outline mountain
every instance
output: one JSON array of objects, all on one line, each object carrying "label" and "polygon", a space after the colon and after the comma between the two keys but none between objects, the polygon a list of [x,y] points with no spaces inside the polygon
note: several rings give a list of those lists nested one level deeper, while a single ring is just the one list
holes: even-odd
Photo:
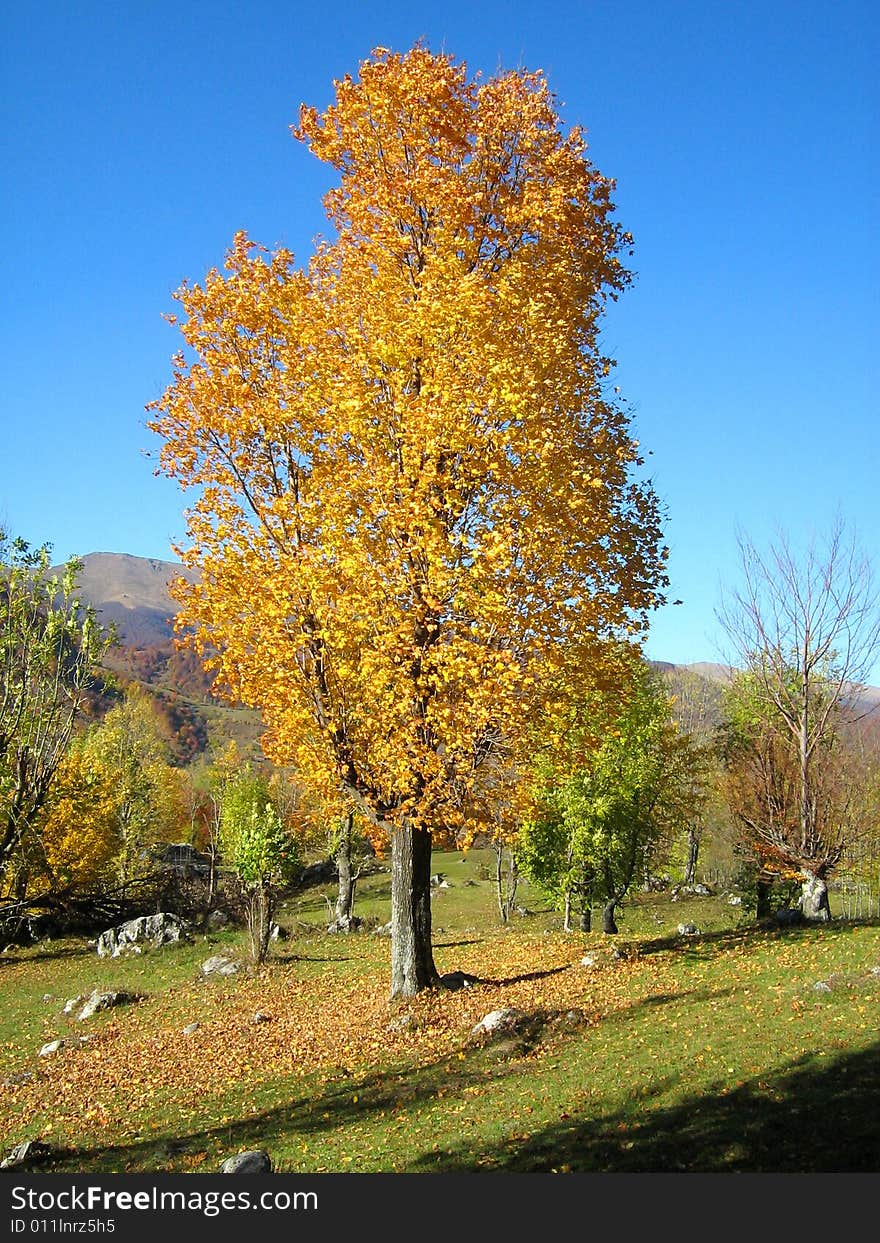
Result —
[{"label": "mountain", "polygon": [[168,592],[168,581],[181,576],[193,582],[196,574],[177,562],[143,558],[125,554],[95,552],[82,557],[82,569],[78,582],[80,597],[95,608],[102,625],[116,624],[120,643],[125,646],[146,647],[167,643],[173,632],[172,622],[178,607]]}]

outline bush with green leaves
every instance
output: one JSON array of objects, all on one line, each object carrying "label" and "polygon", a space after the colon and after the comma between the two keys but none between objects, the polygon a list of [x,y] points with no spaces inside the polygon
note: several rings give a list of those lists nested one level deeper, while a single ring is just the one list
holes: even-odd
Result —
[{"label": "bush with green leaves", "polygon": [[253,960],[260,965],[267,956],[276,897],[281,888],[296,878],[303,866],[298,840],[285,824],[278,807],[277,795],[265,775],[251,769],[244,769],[227,783],[223,792],[220,825],[220,842],[223,865],[234,874],[244,899]]}]

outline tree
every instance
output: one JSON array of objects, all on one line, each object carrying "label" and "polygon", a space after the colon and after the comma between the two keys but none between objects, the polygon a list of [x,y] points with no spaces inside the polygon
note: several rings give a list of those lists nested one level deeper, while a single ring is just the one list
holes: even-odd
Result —
[{"label": "tree", "polygon": [[76,579],[81,564],[72,558],[57,575],[50,571],[48,544],[34,550],[21,539],[10,540],[0,529],[0,887],[23,895],[28,884],[27,840],[49,796],[53,779],[73,735],[75,724],[88,704],[98,664],[110,640],[97,625],[93,611],[83,606],[76,596]]},{"label": "tree", "polygon": [[625,411],[604,393],[612,364],[598,348],[600,312],[630,281],[618,255],[630,240],[612,218],[611,184],[590,164],[582,131],[563,132],[552,96],[541,74],[510,72],[484,82],[468,81],[465,66],[418,46],[403,56],[378,48],[354,78],[336,82],[336,101],[322,114],[303,106],[294,135],[340,175],[324,202],[336,240],[321,245],[304,272],[283,249],[269,256],[239,233],[222,272],[178,291],[186,350],[176,357],[174,382],[154,405],[150,426],[162,439],[160,468],[199,494],[187,518],[191,544],[180,556],[202,574],[195,585],[180,584],[181,616],[229,694],[262,710],[269,758],[292,766],[312,792],[329,803],[343,795],[359,808],[392,855],[392,996],[412,994],[439,981],[431,950],[430,869],[432,834],[461,826],[479,799],[479,771],[522,746],[529,722],[556,713],[572,690],[615,674],[608,638],[641,631],[665,584],[656,497],[636,475],[641,463]]},{"label": "tree", "polygon": [[851,813],[858,777],[848,762],[843,739],[848,724],[860,717],[859,690],[880,647],[880,605],[870,564],[839,519],[822,542],[814,538],[799,556],[783,534],[764,554],[744,537],[740,539],[741,582],[719,614],[741,670],[730,706],[736,727],[730,753],[741,779],[734,789],[733,813],[750,836],[767,848],[779,867],[792,869],[802,880],[801,910],[806,918],[826,921],[831,917],[826,883],[859,827]]},{"label": "tree", "polygon": [[221,815],[221,845],[224,864],[234,872],[243,893],[252,957],[255,964],[261,965],[267,956],[276,896],[278,887],[295,876],[301,865],[296,840],[285,826],[265,776],[248,768],[242,771],[225,785]]},{"label": "tree", "polygon": [[88,731],[81,743],[85,761],[96,770],[112,774],[113,789],[112,810],[114,833],[119,845],[116,857],[117,881],[124,885],[149,873],[153,867],[150,850],[160,842],[172,840],[179,830],[183,809],[182,772],[168,764],[169,751],[150,696],[139,686],[131,685],[122,701],[109,710],[102,722]]},{"label": "tree", "polygon": [[[591,706],[600,724],[596,744],[582,743],[583,752],[574,770],[562,781],[552,780],[538,792],[538,814],[524,825],[519,836],[520,867],[564,909],[565,929],[570,930],[572,906],[580,910],[582,931],[591,930],[590,908],[595,901],[603,904],[603,932],[617,933],[615,911],[635,880],[647,872],[657,852],[689,808],[694,792],[692,743],[677,730],[670,717],[670,702],[659,677],[641,662],[633,667],[630,691],[622,710],[608,719],[600,702]],[[576,738],[584,738],[583,728],[576,729]]]}]

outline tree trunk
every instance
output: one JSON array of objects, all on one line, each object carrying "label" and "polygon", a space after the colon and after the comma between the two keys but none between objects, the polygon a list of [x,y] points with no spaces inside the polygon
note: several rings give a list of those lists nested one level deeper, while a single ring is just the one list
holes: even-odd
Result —
[{"label": "tree trunk", "polygon": [[771,880],[763,879],[759,876],[756,882],[756,919],[764,919],[770,916],[771,912],[770,903],[770,895],[772,884]]},{"label": "tree trunk", "polygon": [[692,886],[695,882],[698,856],[700,843],[698,829],[692,824],[688,829],[687,843],[688,851],[683,883],[688,886]]},{"label": "tree trunk", "polygon": [[563,931],[570,932],[572,927],[571,922],[571,893],[568,889],[565,894],[564,905]]},{"label": "tree trunk", "polygon": [[254,886],[248,895],[247,912],[248,928],[251,945],[251,953],[254,964],[258,966],[264,963],[268,955],[274,901],[270,886],[263,882]]},{"label": "tree trunk", "polygon": [[591,930],[591,909],[588,906],[581,911],[580,918],[580,931],[588,934]]},{"label": "tree trunk", "polygon": [[820,922],[829,922],[831,917],[827,886],[825,879],[819,875],[806,872],[802,884],[802,913],[805,919]]},{"label": "tree trunk", "polygon": [[356,877],[353,872],[352,863],[352,843],[353,813],[349,813],[341,830],[335,856],[338,873],[338,887],[335,911],[335,920],[338,925],[343,926],[350,924],[353,912]]},{"label": "tree trunk", "polygon": [[615,918],[615,910],[617,903],[615,899],[607,903],[603,908],[603,933],[611,935],[617,934],[619,930]]},{"label": "tree trunk", "polygon": [[431,897],[430,893],[431,831],[404,825],[392,832],[392,877],[391,998],[410,996],[439,983],[439,974],[433,960],[431,937]]}]

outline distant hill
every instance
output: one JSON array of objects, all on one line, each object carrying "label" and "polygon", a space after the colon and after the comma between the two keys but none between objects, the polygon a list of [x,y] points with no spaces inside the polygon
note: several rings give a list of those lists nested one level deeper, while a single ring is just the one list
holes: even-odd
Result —
[{"label": "distant hill", "polygon": [[120,642],[124,646],[147,647],[168,642],[173,632],[173,621],[177,608],[168,591],[168,581],[181,576],[193,582],[196,575],[180,563],[139,557],[117,553],[95,552],[81,558],[83,568],[79,580],[79,596],[97,610],[99,620],[103,625],[116,624]]}]

